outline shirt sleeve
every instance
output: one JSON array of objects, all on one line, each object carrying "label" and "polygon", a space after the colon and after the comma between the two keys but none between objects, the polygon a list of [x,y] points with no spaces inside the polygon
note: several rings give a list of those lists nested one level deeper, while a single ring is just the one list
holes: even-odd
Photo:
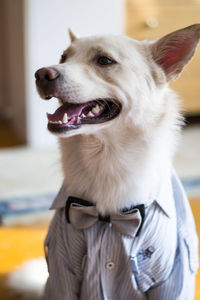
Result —
[{"label": "shirt sleeve", "polygon": [[176,208],[177,220],[178,238],[178,243],[176,255],[174,265],[171,273],[169,277],[165,281],[158,285],[150,289],[146,293],[147,299],[154,300],[166,299],[181,300],[193,300],[194,298],[195,274],[197,270],[198,266],[198,241],[194,221],[189,203],[182,185],[174,170],[172,177],[172,182],[174,198]]},{"label": "shirt sleeve", "polygon": [[45,254],[47,262],[49,274],[49,277],[46,284],[44,296],[44,300],[61,300],[59,299],[68,300],[78,300],[80,296],[80,289],[81,281],[75,272],[73,267],[73,263],[70,258],[71,256],[70,251],[70,247],[67,247],[63,233],[62,217],[61,210],[58,210],[55,215],[53,220],[50,226],[45,242]]},{"label": "shirt sleeve", "polygon": [[181,240],[182,238],[187,246],[188,252],[188,257],[190,265],[190,269],[192,273],[196,274],[198,269],[199,262],[198,249],[198,238],[195,224],[191,208],[182,184],[175,172],[173,172],[172,181],[175,204],[176,205],[177,221],[178,234]]},{"label": "shirt sleeve", "polygon": [[167,280],[157,286],[150,289],[146,292],[147,299],[152,300],[168,299],[179,300],[194,300],[195,280],[195,275],[190,272],[188,259],[187,248],[182,238],[179,238],[179,244],[177,250],[174,266],[170,275]]}]

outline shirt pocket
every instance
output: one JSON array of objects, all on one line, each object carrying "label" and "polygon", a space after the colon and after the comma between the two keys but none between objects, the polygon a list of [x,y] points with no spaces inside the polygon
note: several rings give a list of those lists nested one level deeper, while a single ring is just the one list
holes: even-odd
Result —
[{"label": "shirt pocket", "polygon": [[196,274],[198,269],[199,264],[198,251],[198,239],[196,233],[195,233],[192,231],[191,233],[187,232],[184,233],[182,238],[183,238],[185,246],[187,250],[188,257],[189,263],[189,267],[192,274]]},{"label": "shirt pocket", "polygon": [[166,253],[163,253],[162,249],[156,250],[152,247],[148,247],[145,251],[141,252],[141,250],[137,255],[137,256],[131,259],[131,269],[138,287],[143,293],[144,293],[151,288],[159,285],[163,283],[169,277],[171,272],[173,268],[175,256],[174,256],[173,252],[171,256],[170,255],[171,251],[166,251]]}]

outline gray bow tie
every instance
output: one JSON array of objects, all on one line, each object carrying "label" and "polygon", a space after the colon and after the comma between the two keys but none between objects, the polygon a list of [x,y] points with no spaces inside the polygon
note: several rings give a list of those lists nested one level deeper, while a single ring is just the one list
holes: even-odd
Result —
[{"label": "gray bow tie", "polygon": [[73,197],[69,197],[66,204],[66,216],[67,220],[74,228],[79,229],[83,229],[88,228],[96,223],[96,222],[101,221],[110,223],[116,230],[125,235],[128,235],[133,237],[138,235],[143,223],[144,219],[144,205],[139,205],[128,210],[124,210],[117,214],[113,214],[109,216],[103,216],[99,214],[95,207],[91,202],[77,198]]}]

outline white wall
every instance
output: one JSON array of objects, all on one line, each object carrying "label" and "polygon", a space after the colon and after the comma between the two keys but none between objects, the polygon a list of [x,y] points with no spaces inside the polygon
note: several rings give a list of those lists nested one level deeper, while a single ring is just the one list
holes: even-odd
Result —
[{"label": "white wall", "polygon": [[56,107],[56,100],[42,101],[37,94],[34,79],[34,72],[39,68],[57,63],[62,52],[69,44],[69,40],[67,32],[68,28],[72,27],[77,34],[81,36],[87,35],[109,33],[119,34],[123,33],[124,25],[124,0],[34,0],[24,0],[24,14],[25,18],[24,23],[25,33],[26,87],[27,109],[28,142],[30,146],[39,147],[53,147],[56,143],[56,138],[46,131],[46,127],[47,123],[46,118],[46,111],[53,112]]}]

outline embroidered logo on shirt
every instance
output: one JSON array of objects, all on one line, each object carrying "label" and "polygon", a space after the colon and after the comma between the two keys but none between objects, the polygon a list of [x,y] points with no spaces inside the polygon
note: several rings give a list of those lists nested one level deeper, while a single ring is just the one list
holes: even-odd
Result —
[{"label": "embroidered logo on shirt", "polygon": [[152,255],[155,251],[154,247],[152,246],[148,247],[147,249],[139,251],[138,255],[142,256],[142,259],[145,260],[147,258],[151,258]]}]

